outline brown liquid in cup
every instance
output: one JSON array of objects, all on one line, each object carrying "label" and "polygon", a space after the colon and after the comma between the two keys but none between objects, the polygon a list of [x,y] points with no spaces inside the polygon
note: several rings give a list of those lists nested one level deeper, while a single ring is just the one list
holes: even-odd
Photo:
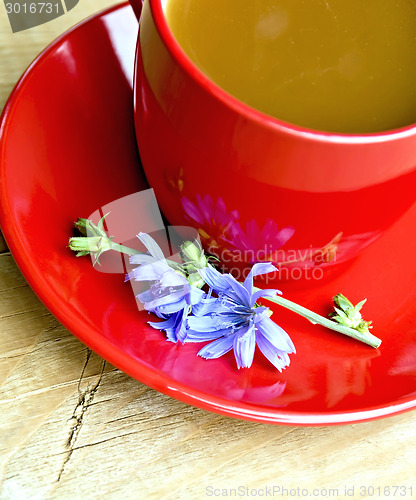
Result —
[{"label": "brown liquid in cup", "polygon": [[416,122],[416,0],[168,0],[165,10],[168,23],[174,35],[186,53],[203,72],[227,92],[260,111],[284,121],[318,130],[346,133],[371,133],[399,128]]}]

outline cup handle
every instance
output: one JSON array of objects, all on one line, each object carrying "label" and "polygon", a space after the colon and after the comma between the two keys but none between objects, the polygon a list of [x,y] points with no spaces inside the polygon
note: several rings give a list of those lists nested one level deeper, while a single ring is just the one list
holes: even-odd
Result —
[{"label": "cup handle", "polygon": [[138,21],[140,20],[142,5],[144,0],[129,0],[129,1]]}]

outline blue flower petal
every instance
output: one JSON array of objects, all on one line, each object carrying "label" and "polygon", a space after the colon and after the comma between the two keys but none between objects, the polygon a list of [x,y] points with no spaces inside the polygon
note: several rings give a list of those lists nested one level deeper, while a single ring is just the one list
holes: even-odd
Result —
[{"label": "blue flower petal", "polygon": [[171,328],[173,329],[165,329],[166,337],[167,340],[173,343],[177,343],[179,339],[175,328]]},{"label": "blue flower petal", "polygon": [[258,263],[254,264],[252,268],[250,273],[251,273],[253,277],[258,275],[267,274],[271,272],[274,272],[278,270],[274,265],[269,262],[266,262],[262,263]]},{"label": "blue flower petal", "polygon": [[235,308],[235,303],[228,303],[224,298],[210,297],[205,297],[194,307],[192,312],[194,316],[207,316],[215,314],[229,314],[233,312],[233,308]]},{"label": "blue flower petal", "polygon": [[223,294],[229,297],[238,302],[242,301],[241,300],[241,295],[245,296],[246,292],[244,288],[241,283],[237,282],[234,277],[230,274],[223,274],[219,273],[216,269],[209,265],[206,268],[199,270],[201,276],[211,289],[215,291],[218,295]]},{"label": "blue flower petal", "polygon": [[267,263],[257,263],[253,265],[251,270],[245,280],[243,285],[250,295],[251,296],[253,292],[253,277],[260,275],[265,274],[272,272],[277,271],[277,268],[269,262]]},{"label": "blue flower petal", "polygon": [[208,266],[198,271],[201,276],[210,288],[214,289],[218,293],[224,293],[228,291],[229,285],[225,278],[226,275],[221,274],[214,268],[209,264]]},{"label": "blue flower petal", "polygon": [[[140,266],[134,270],[134,279],[137,281],[155,281],[159,280],[162,275],[166,272],[171,270],[165,260],[161,261],[156,261],[150,264],[145,264]],[[129,274],[129,275],[133,275],[133,272]]]},{"label": "blue flower petal", "polygon": [[189,305],[195,306],[206,296],[205,292],[194,286],[190,285],[187,287],[188,293],[186,299]]},{"label": "blue flower petal", "polygon": [[290,359],[287,353],[280,350],[259,332],[256,332],[256,341],[259,348],[264,355],[280,372],[290,364]]},{"label": "blue flower petal", "polygon": [[159,282],[162,287],[167,287],[186,286],[189,284],[186,278],[182,275],[170,268],[168,268],[160,277]]},{"label": "blue flower petal", "polygon": [[129,261],[132,264],[140,265],[145,264],[150,264],[154,262],[155,258],[152,256],[148,254],[138,254],[130,256]]},{"label": "blue flower petal", "polygon": [[164,321],[154,322],[150,322],[149,320],[148,324],[153,327],[152,328],[160,330],[164,330],[166,329],[173,328],[175,325],[176,319],[174,314]]},{"label": "blue flower petal", "polygon": [[268,307],[261,306],[257,306],[255,310],[256,312],[253,320],[255,324],[259,323],[260,322],[264,319],[269,318],[270,311]]},{"label": "blue flower petal", "polygon": [[200,274],[209,287],[214,290],[218,294],[223,294],[240,303],[249,304],[249,294],[242,284],[237,281],[231,274],[221,274],[216,269],[209,265],[207,267],[200,270]]},{"label": "blue flower petal", "polygon": [[234,336],[234,340],[233,344],[235,357],[237,363],[237,367],[240,368],[250,367],[252,364],[255,350],[256,340],[254,325],[250,325],[240,329]]},{"label": "blue flower petal", "polygon": [[157,309],[163,314],[171,314],[178,311],[183,308],[187,306],[186,300],[184,299],[185,291],[180,291],[178,292],[157,297],[158,298],[154,297],[154,300],[150,301],[144,303],[145,309],[152,312]]},{"label": "blue flower petal", "polygon": [[278,325],[272,321],[269,317],[265,317],[260,321],[256,323],[256,327],[264,338],[265,338],[273,345],[277,348],[288,353],[295,353],[295,347],[292,341],[287,333]]},{"label": "blue flower petal", "polygon": [[172,314],[178,312],[182,310],[186,307],[188,307],[185,296],[178,293],[175,298],[172,296],[176,294],[170,294],[165,297],[161,299],[156,300],[151,303],[145,304],[145,310],[158,310],[159,313],[166,314]]},{"label": "blue flower petal", "polygon": [[[253,276],[263,274],[277,270],[276,267],[269,263],[259,263],[254,265],[252,269],[243,284],[239,282],[230,274],[221,274],[214,268],[210,266],[201,270],[200,273],[205,282],[217,293],[222,293],[236,301],[249,307],[253,307],[257,299],[254,299],[253,288]],[[273,292],[264,291],[260,292],[256,292],[256,297],[265,296],[272,294],[280,293],[279,291]]]},{"label": "blue flower petal", "polygon": [[275,289],[263,289],[265,290],[260,290],[256,292],[254,292],[251,298],[251,306],[252,308],[257,301],[257,300],[263,297],[273,297],[277,294],[281,295],[279,294],[283,293],[279,290]]},{"label": "blue flower petal", "polygon": [[177,325],[176,329],[173,333],[174,338],[175,338],[181,342],[184,343],[186,339],[187,335],[187,326],[186,322],[188,315],[190,311],[190,308],[191,307],[187,306],[183,308],[182,315],[179,311],[177,314],[178,315],[178,319],[180,319],[180,323]]},{"label": "blue flower petal", "polygon": [[232,336],[227,337],[223,337],[203,347],[198,353],[198,355],[206,359],[215,359],[220,357],[228,352],[233,348],[233,344],[234,336],[230,335]]},{"label": "blue flower petal", "polygon": [[160,330],[165,331],[167,339],[168,340],[175,343],[178,341],[177,334],[176,336],[177,323],[178,323],[176,315],[171,315],[166,321],[156,322],[148,322],[149,325],[156,329]]},{"label": "blue flower petal", "polygon": [[[186,318],[189,311],[187,307],[181,311],[179,311],[169,316],[165,321],[157,322],[148,322],[149,325],[156,329],[165,331],[168,340],[175,343],[179,340],[183,342],[183,340],[186,336]],[[166,316],[161,314],[161,316],[166,317]]]},{"label": "blue flower petal", "polygon": [[142,303],[145,304],[150,302],[154,300],[154,295],[151,290],[147,290],[147,291],[142,292],[135,297]]},{"label": "blue flower petal", "polygon": [[229,289],[223,293],[228,296],[237,302],[247,307],[251,307],[250,305],[251,299],[251,295],[249,291],[230,274],[224,275],[228,283]]},{"label": "blue flower petal", "polygon": [[212,332],[230,328],[234,327],[233,326],[233,321],[231,321],[227,318],[221,317],[223,316],[213,314],[208,316],[190,316],[188,319],[188,325],[190,329],[200,332]]},{"label": "blue flower petal", "polygon": [[210,314],[217,312],[218,308],[218,299],[213,297],[204,297],[200,302],[193,307],[192,312],[194,316],[202,316]]},{"label": "blue flower petal", "polygon": [[206,332],[197,331],[190,329],[187,330],[187,334],[185,342],[188,343],[193,343],[209,341],[215,340],[221,337],[225,337],[229,336],[232,331],[232,328],[227,328],[229,329],[217,330]]},{"label": "blue flower petal", "polygon": [[145,246],[151,255],[157,260],[164,260],[165,258],[163,253],[159,246],[153,238],[149,235],[145,233],[141,232],[137,236],[140,240]]}]

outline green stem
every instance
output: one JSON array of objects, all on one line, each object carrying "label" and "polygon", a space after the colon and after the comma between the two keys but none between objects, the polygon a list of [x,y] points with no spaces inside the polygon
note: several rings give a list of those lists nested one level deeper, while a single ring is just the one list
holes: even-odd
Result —
[{"label": "green stem", "polygon": [[127,247],[123,245],[118,244],[111,241],[110,245],[112,250],[122,253],[132,256],[133,255],[143,254],[146,252],[143,252]]},{"label": "green stem", "polygon": [[[144,252],[130,248],[120,244],[115,243],[109,239],[110,243],[110,249],[131,256],[141,254],[146,254],[146,252]],[[171,267],[178,272],[185,276],[185,274],[182,269],[181,265],[176,262],[166,259],[166,261],[169,265]]]},{"label": "green stem", "polygon": [[[364,333],[348,327],[339,324],[331,320],[311,311],[308,309],[280,296],[276,296],[274,297],[263,297],[263,298],[288,309],[304,317],[314,324],[319,324],[327,328],[351,337],[375,348],[379,347],[381,343],[380,339],[370,333]],[[257,291],[261,289],[253,287]]]}]

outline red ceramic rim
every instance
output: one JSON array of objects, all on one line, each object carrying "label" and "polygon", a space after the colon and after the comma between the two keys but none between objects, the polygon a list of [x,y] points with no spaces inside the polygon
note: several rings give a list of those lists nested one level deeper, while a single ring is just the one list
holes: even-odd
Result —
[{"label": "red ceramic rim", "polygon": [[[289,133],[316,141],[350,144],[365,144],[392,141],[416,134],[416,123],[403,127],[382,132],[362,134],[349,134],[325,132],[295,125],[278,119],[257,110],[242,102],[225,91],[206,76],[191,60],[185,53],[174,37],[166,21],[162,5],[162,0],[149,0],[150,6],[156,27],[168,51],[178,64],[194,79],[209,92],[214,95],[230,107],[248,118],[259,122],[265,126],[282,130]],[[141,0],[131,0],[136,3]]]}]

